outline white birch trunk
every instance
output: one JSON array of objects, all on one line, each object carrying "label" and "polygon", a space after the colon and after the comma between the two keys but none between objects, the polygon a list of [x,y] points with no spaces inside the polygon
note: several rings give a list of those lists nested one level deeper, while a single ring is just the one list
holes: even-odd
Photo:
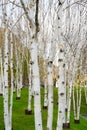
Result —
[{"label": "white birch trunk", "polygon": [[1,73],[0,75],[0,95],[2,95],[2,89],[1,86],[2,88],[1,77]]},{"label": "white birch trunk", "polygon": [[5,130],[11,130],[9,123],[9,116],[8,103],[8,31],[6,28],[5,35],[4,48],[4,120],[5,126]]},{"label": "white birch trunk", "polygon": [[32,83],[31,79],[32,81],[31,68],[31,62],[29,65],[29,70],[28,74],[29,84],[28,97],[28,111],[31,111],[31,103],[32,95],[31,88],[32,90],[31,84],[32,86],[31,81]]},{"label": "white birch trunk", "polygon": [[0,47],[0,66],[1,64],[0,69],[0,95],[3,95],[3,72],[2,59],[2,51]]},{"label": "white birch trunk", "polygon": [[21,61],[20,68],[20,96],[21,94],[21,90],[23,86],[22,85],[22,63]]},{"label": "white birch trunk", "polygon": [[42,130],[42,123],[41,108],[40,93],[40,83],[39,70],[38,66],[37,51],[37,45],[35,37],[33,40],[32,38],[31,46],[30,55],[31,55],[32,69],[32,77],[34,78],[32,78],[34,93],[34,108],[35,122],[35,129],[38,130]]},{"label": "white birch trunk", "polygon": [[49,55],[48,64],[48,112],[47,125],[47,130],[52,130],[53,116],[53,62],[51,58],[50,57]]},{"label": "white birch trunk", "polygon": [[71,102],[72,90],[73,85],[72,81],[70,81],[69,86],[69,98],[68,96],[69,99],[68,104],[67,117],[67,122],[69,126],[70,124],[70,114]]},{"label": "white birch trunk", "polygon": [[[78,89],[79,86],[78,86],[78,81],[77,81],[77,87],[76,87],[76,98],[77,98],[77,100],[76,99],[77,103],[76,103],[76,106],[78,110],[78,103],[79,103],[79,95],[78,95],[79,90]],[[77,79],[78,80],[78,79]]]},{"label": "white birch trunk", "polygon": [[65,106],[66,102],[65,97],[65,74],[64,70],[65,66],[64,59],[64,50],[62,46],[59,46],[59,51],[58,56],[59,54],[58,61],[59,69],[58,76],[59,74],[58,79],[59,77],[58,82],[58,100],[59,104],[58,109],[58,117],[56,130],[62,130],[63,128],[63,123],[65,123]]},{"label": "white birch trunk", "polygon": [[[16,62],[17,62],[17,66],[16,66],[16,83],[17,83],[17,96],[16,99],[18,100],[18,99],[20,99],[20,72],[19,72],[19,54],[17,53],[17,50],[16,50]],[[17,48],[16,48],[17,49]]]},{"label": "white birch trunk", "polygon": [[[13,92],[14,94],[16,91],[17,82],[16,81],[16,71],[14,74],[14,78],[13,85],[14,83]],[[16,48],[15,45],[16,47],[16,42],[14,40],[14,54],[16,58]],[[16,69],[16,62],[14,65],[15,67],[14,68]]]},{"label": "white birch trunk", "polygon": [[[22,72],[23,68],[22,70],[23,58],[23,54],[24,53],[20,54],[19,58],[20,56],[19,60],[20,58],[20,93],[21,95],[21,90],[23,86],[22,85],[22,78],[23,70]],[[23,49],[20,50],[23,52]]]},{"label": "white birch trunk", "polygon": [[33,69],[32,66],[33,62],[31,61],[30,60],[31,68],[31,94],[33,99],[34,95],[34,88],[33,81],[32,78],[33,80],[32,69]]},{"label": "white birch trunk", "polygon": [[17,63],[16,72],[16,76],[17,88],[17,98],[20,98],[20,86],[19,77],[19,73],[18,69],[19,65],[18,66],[18,61],[17,59]]},{"label": "white birch trunk", "polygon": [[[76,109],[75,96],[75,91],[74,87],[76,86],[73,86],[73,106],[74,116],[74,120],[76,120]],[[77,85],[76,87],[78,87]]]},{"label": "white birch trunk", "polygon": [[10,34],[11,40],[11,59],[10,60],[11,64],[10,62],[11,72],[11,88],[10,101],[10,105],[9,118],[9,122],[11,129],[12,127],[12,114],[13,100],[13,90],[14,86],[13,81],[14,83],[13,79],[14,81],[13,68],[13,42],[12,33]]},{"label": "white birch trunk", "polygon": [[[77,86],[76,86],[77,88],[76,88],[76,99],[75,99],[75,95],[74,94],[75,92],[74,91],[75,91],[75,89],[73,90],[74,120],[75,123],[80,123],[80,118],[79,117],[80,117],[80,107],[81,107],[81,91],[82,91],[82,85],[80,84],[80,86],[79,85],[77,81]],[[78,80],[78,79],[77,79]],[[80,87],[80,88],[79,88]]]},{"label": "white birch trunk", "polygon": [[46,67],[46,61],[44,59],[44,104],[43,108],[46,109],[47,109],[48,105],[48,93],[47,84],[47,80]]},{"label": "white birch trunk", "polygon": [[[1,59],[1,82],[2,82],[2,92],[4,91],[4,70],[3,70],[3,59]],[[2,94],[4,94],[2,93]]]},{"label": "white birch trunk", "polygon": [[[33,0],[32,3],[30,0],[29,5],[29,7],[31,3],[32,4],[35,6],[32,6],[30,12],[29,11],[30,16],[29,15],[28,15],[26,7],[24,2],[22,1],[24,0],[20,0],[22,6],[28,19],[29,23],[29,27],[30,27],[29,31],[30,33],[31,39],[30,43],[31,41],[31,47],[30,51],[32,66],[32,78],[33,76],[32,81],[34,92],[34,107],[35,123],[35,129],[38,130],[42,130],[42,121],[41,108],[40,93],[40,78],[39,74],[38,59],[37,44],[38,27],[36,23],[38,23],[38,11],[39,1],[35,1],[35,4]],[[31,17],[31,19],[29,18],[29,17]],[[36,11],[36,15],[35,13]]]},{"label": "white birch trunk", "polygon": [[[80,70],[80,79],[79,77],[80,83],[80,84],[79,88],[80,86],[79,91],[79,96],[78,101],[77,114],[77,119],[80,123],[80,111],[81,105],[82,93],[82,81],[81,80],[83,76],[82,77],[83,73],[81,69]],[[82,55],[81,53],[80,60],[80,66],[82,66]]]},{"label": "white birch trunk", "polygon": [[82,90],[82,84],[80,84],[79,97],[78,101],[79,100],[78,104],[77,113],[77,120],[80,120],[80,114],[81,102]]},{"label": "white birch trunk", "polygon": [[86,105],[87,103],[87,83],[84,88],[85,90],[85,95]]}]

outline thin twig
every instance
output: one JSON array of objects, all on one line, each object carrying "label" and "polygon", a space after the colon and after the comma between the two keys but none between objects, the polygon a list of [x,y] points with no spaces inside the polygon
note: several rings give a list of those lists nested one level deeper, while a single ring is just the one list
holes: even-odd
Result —
[{"label": "thin twig", "polygon": [[10,3],[18,7],[23,8],[23,7],[17,4],[13,1],[13,2],[10,0],[8,0]]},{"label": "thin twig", "polygon": [[26,16],[30,23],[30,28],[33,28],[33,24],[31,18],[30,18],[27,10],[23,1],[24,0],[20,0],[22,6],[24,10]]}]

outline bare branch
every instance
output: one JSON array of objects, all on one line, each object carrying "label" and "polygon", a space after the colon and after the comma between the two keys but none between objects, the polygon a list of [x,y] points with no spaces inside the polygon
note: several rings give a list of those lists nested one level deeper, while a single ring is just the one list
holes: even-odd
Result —
[{"label": "bare branch", "polygon": [[38,19],[38,10],[39,6],[38,8],[39,4],[39,0],[36,0],[36,10],[35,19],[36,31],[36,36],[39,30],[39,26]]},{"label": "bare branch", "polygon": [[10,1],[8,2],[18,7],[23,8],[23,7],[19,5],[13,1],[13,3],[11,0],[7,0]]},{"label": "bare branch", "polygon": [[12,26],[11,30],[14,28],[21,18],[24,14],[24,12],[17,20],[13,26]]},{"label": "bare branch", "polygon": [[85,7],[86,7],[86,6],[78,1],[76,2],[75,2],[71,4],[64,9],[62,10],[64,11],[68,8],[69,8],[74,5],[76,4],[81,5]]},{"label": "bare branch", "polygon": [[30,17],[29,16],[27,9],[25,6],[24,2],[22,1],[24,0],[20,0],[22,6],[26,16],[29,21],[30,25],[30,28],[34,28],[32,27],[34,26],[32,21]]}]

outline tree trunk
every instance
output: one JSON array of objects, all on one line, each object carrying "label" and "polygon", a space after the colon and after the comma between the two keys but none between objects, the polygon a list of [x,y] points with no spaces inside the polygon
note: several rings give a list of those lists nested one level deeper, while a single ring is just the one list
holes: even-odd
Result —
[{"label": "tree trunk", "polygon": [[16,99],[19,100],[20,98],[20,77],[19,64],[20,59],[19,54],[17,50],[17,47],[16,49],[16,63],[17,61],[16,70],[16,77],[17,89],[17,95]]},{"label": "tree trunk", "polygon": [[87,103],[87,85],[86,83],[84,88],[85,90],[85,95],[86,105]]},{"label": "tree trunk", "polygon": [[[76,120],[76,108],[75,95],[75,86],[73,86],[73,106],[74,116],[74,120]],[[78,87],[77,85],[76,87]]]},{"label": "tree trunk", "polygon": [[10,101],[10,108],[9,119],[9,123],[12,130],[12,113],[13,99],[13,91],[14,83],[13,85],[14,80],[13,69],[13,42],[12,33],[10,34],[11,36],[10,35],[11,39],[11,60],[10,58],[11,62],[10,64],[11,70],[11,88]]},{"label": "tree trunk", "polygon": [[1,64],[0,71],[0,95],[3,95],[3,72],[2,59],[2,49],[0,47],[0,66]]},{"label": "tree trunk", "polygon": [[48,95],[47,82],[47,78],[46,65],[46,61],[44,59],[44,104],[43,108],[46,109],[47,109],[48,105]]},{"label": "tree trunk", "polygon": [[48,112],[47,125],[47,130],[52,130],[53,116],[53,62],[51,58],[50,57],[49,55],[48,64]]},{"label": "tree trunk", "polygon": [[31,68],[31,64],[30,62],[29,66],[28,70],[29,69],[28,75],[29,83],[29,88],[28,92],[29,90],[28,97],[28,111],[29,111],[33,110],[31,108],[31,104],[32,94],[31,90],[32,88],[31,84],[32,86],[31,81],[32,83],[31,79],[32,81]]},{"label": "tree trunk", "polygon": [[77,112],[77,120],[80,120],[80,114],[81,102],[82,90],[82,84],[80,84],[79,96],[79,100]]},{"label": "tree trunk", "polygon": [[68,100],[69,98],[68,103],[67,116],[67,123],[69,126],[70,128],[70,115],[71,103],[72,91],[73,84],[72,81],[70,81],[69,86],[69,93]]},{"label": "tree trunk", "polygon": [[62,130],[63,129],[63,125],[65,121],[65,106],[66,104],[65,93],[66,95],[65,91],[66,87],[65,82],[65,71],[64,73],[65,68],[64,55],[64,51],[63,46],[60,45],[59,47],[59,51],[58,56],[59,54],[58,61],[59,68],[58,75],[59,75],[58,78],[58,86],[59,84],[58,89],[58,104],[59,102],[58,109],[58,117],[56,130]]},{"label": "tree trunk", "polygon": [[11,130],[10,126],[9,125],[9,116],[8,103],[8,31],[6,28],[5,32],[5,36],[4,47],[4,97],[3,95],[4,101],[4,120],[5,126],[5,130]]},{"label": "tree trunk", "polygon": [[38,130],[42,130],[42,123],[41,108],[40,93],[40,83],[39,70],[38,66],[37,51],[37,47],[36,40],[37,39],[33,38],[31,44],[30,54],[31,56],[32,70],[32,77],[34,78],[32,78],[34,93],[34,106],[35,120],[35,129]]}]

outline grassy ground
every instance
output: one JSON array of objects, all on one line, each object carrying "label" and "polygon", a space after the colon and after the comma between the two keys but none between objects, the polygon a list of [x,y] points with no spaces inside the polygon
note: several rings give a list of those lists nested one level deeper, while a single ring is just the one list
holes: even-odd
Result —
[{"label": "grassy ground", "polygon": [[[28,93],[27,88],[24,89],[22,89],[21,98],[21,100],[16,100],[16,92],[14,95],[13,113],[13,126],[14,130],[35,130],[34,123],[34,111],[32,115],[25,115],[25,109],[27,109],[27,105]],[[87,120],[86,120],[82,118],[80,118],[80,122],[82,123],[78,124],[74,124],[73,119],[73,112],[71,112],[71,128],[68,130],[87,130]],[[53,130],[56,130],[57,114],[57,90],[58,89],[54,88],[54,111],[53,116],[54,114],[53,119]],[[4,98],[0,97],[0,130],[4,130],[3,114],[3,99]],[[44,110],[42,109],[43,126],[43,130],[46,130],[47,114],[47,110]],[[81,114],[82,113],[83,113],[87,114],[87,106],[85,104],[85,98],[83,93],[82,98]],[[41,90],[42,107],[43,107],[43,87]],[[33,99],[32,101],[32,109],[33,107]]]}]

